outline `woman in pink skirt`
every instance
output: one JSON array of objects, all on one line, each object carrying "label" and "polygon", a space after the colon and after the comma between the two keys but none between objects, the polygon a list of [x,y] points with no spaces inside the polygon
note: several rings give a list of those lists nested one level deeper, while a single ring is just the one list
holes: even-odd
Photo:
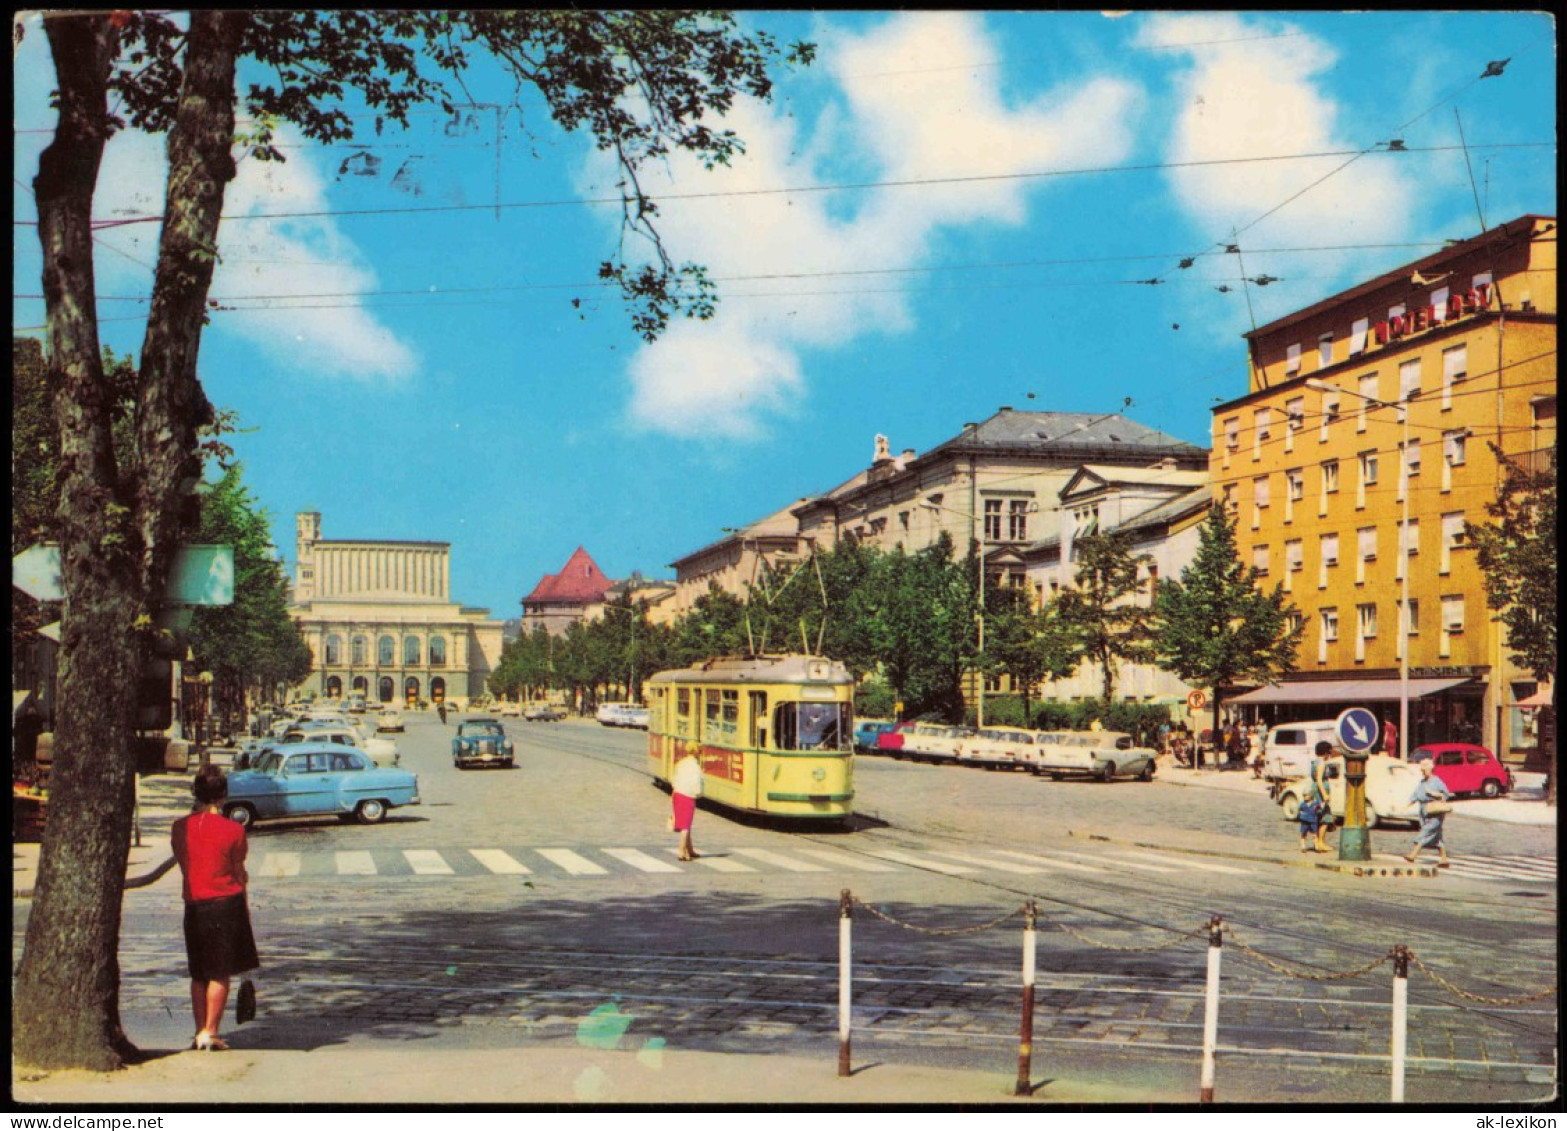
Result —
[{"label": "woman in pink skirt", "polygon": [[674,766],[671,777],[673,818],[673,828],[679,835],[678,860],[689,861],[698,857],[692,845],[692,828],[696,800],[702,794],[702,772],[700,762],[693,751],[688,751]]}]

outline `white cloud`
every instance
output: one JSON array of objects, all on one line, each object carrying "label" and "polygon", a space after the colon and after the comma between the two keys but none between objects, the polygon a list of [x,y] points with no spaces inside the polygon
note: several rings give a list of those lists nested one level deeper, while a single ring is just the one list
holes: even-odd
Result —
[{"label": "white cloud", "polygon": [[[724,297],[717,320],[681,325],[638,353],[629,367],[634,424],[680,435],[748,437],[804,394],[800,349],[839,346],[866,334],[905,332],[914,326],[915,312],[904,292],[941,230],[977,224],[1019,225],[1026,217],[1029,196],[1042,182],[1015,176],[1078,163],[1116,161],[1130,151],[1140,93],[1129,84],[1104,78],[1051,90],[1022,104],[1009,104],[1000,91],[1000,69],[962,65],[1002,54],[984,31],[981,17],[964,13],[900,14],[858,37],[824,30],[818,76],[834,79],[838,101],[813,123],[803,124],[784,105],[741,104],[725,120],[747,142],[747,153],[729,168],[707,173],[690,161],[672,161],[668,177],[649,176],[643,183],[652,192],[735,192],[791,186],[804,190],[839,182],[998,178],[861,190],[723,197],[690,202],[663,200],[661,230],[677,257],[707,264]],[[583,187],[613,178],[600,158],[582,173]],[[691,414],[716,392],[724,407],[691,426]],[[854,154],[855,172],[847,175],[838,154]],[[839,274],[870,268],[875,274]]]},{"label": "white cloud", "polygon": [[[234,334],[309,377],[399,380],[412,375],[418,363],[414,352],[352,295],[376,287],[377,279],[357,247],[340,233],[330,216],[276,223],[225,220],[219,231],[220,257],[210,294],[214,299],[248,308],[260,305],[245,296],[336,295],[344,297],[299,300],[294,307],[216,311],[207,333]],[[95,214],[112,220],[161,214],[167,173],[164,138],[126,130],[106,146],[95,202]],[[226,194],[224,212],[229,218],[266,212],[323,210],[330,207],[325,185],[307,151],[292,150],[285,164],[243,160]],[[100,294],[151,294],[151,265],[156,261],[159,224],[137,223],[101,230],[95,263]],[[146,311],[146,306],[104,302],[103,316]]]}]

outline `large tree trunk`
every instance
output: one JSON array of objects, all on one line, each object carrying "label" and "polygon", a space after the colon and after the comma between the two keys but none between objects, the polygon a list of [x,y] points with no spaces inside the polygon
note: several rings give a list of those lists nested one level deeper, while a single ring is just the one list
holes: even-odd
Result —
[{"label": "large tree trunk", "polygon": [[122,1029],[118,1013],[120,912],[134,804],[134,762],[130,739],[141,657],[176,545],[182,495],[200,470],[195,431],[210,412],[195,377],[195,362],[225,184],[231,178],[235,56],[244,14],[199,12],[192,15],[177,123],[170,136],[168,205],[141,372],[134,465],[118,470],[110,434],[111,406],[101,364],[92,258],[91,213],[99,164],[109,131],[106,86],[117,43],[110,16],[77,15],[45,21],[60,91],[58,133],[41,158],[36,187],[52,372],[60,434],[60,531],[64,601],[59,678],[60,705],[51,791],[38,878],[13,1005],[14,1058],[29,1066],[113,1069],[135,1052]]},{"label": "large tree trunk", "polygon": [[134,800],[128,737],[137,670],[132,624],[139,604],[130,512],[120,492],[97,328],[90,220],[95,184],[108,131],[107,84],[117,37],[107,17],[44,20],[58,79],[59,117],[55,138],[42,155],[34,183],[44,264],[50,372],[59,431],[59,519],[64,597],[54,760],[40,863],[13,1008],[14,1054],[19,1063],[43,1067],[113,1068],[128,1050],[117,1008],[119,912]]}]

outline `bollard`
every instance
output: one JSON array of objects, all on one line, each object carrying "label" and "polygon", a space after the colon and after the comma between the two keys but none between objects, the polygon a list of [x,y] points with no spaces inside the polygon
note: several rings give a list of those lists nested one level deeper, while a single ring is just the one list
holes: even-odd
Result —
[{"label": "bollard", "polygon": [[1031,1095],[1031,1054],[1034,1024],[1035,973],[1036,965],[1036,921],[1037,911],[1035,903],[1031,900],[1025,905],[1025,924],[1023,950],[1023,988],[1022,1011],[1018,1065],[1018,1074],[1014,1094],[1018,1096]]},{"label": "bollard", "polygon": [[1219,983],[1222,948],[1222,916],[1213,916],[1209,922],[1210,940],[1208,952],[1203,1037],[1200,1103],[1211,1103],[1214,1099],[1215,1053],[1219,1000]]},{"label": "bollard", "polygon": [[1397,1104],[1405,1103],[1405,1071],[1406,1055],[1409,952],[1407,946],[1399,945],[1394,948],[1394,973],[1392,1005],[1391,1062],[1392,1067],[1391,1102]]},{"label": "bollard", "polygon": [[852,898],[848,889],[842,889],[840,903],[839,954],[840,960],[839,1003],[839,1036],[840,1040],[838,1074],[841,1078],[850,1076],[851,1038],[851,958]]}]

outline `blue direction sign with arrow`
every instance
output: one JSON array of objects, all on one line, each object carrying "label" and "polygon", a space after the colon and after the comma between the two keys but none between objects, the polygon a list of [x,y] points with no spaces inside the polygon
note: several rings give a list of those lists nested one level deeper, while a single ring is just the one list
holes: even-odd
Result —
[{"label": "blue direction sign with arrow", "polygon": [[1364,753],[1374,746],[1379,733],[1379,721],[1372,711],[1363,707],[1354,707],[1345,710],[1337,717],[1335,729],[1339,745],[1350,751]]}]

